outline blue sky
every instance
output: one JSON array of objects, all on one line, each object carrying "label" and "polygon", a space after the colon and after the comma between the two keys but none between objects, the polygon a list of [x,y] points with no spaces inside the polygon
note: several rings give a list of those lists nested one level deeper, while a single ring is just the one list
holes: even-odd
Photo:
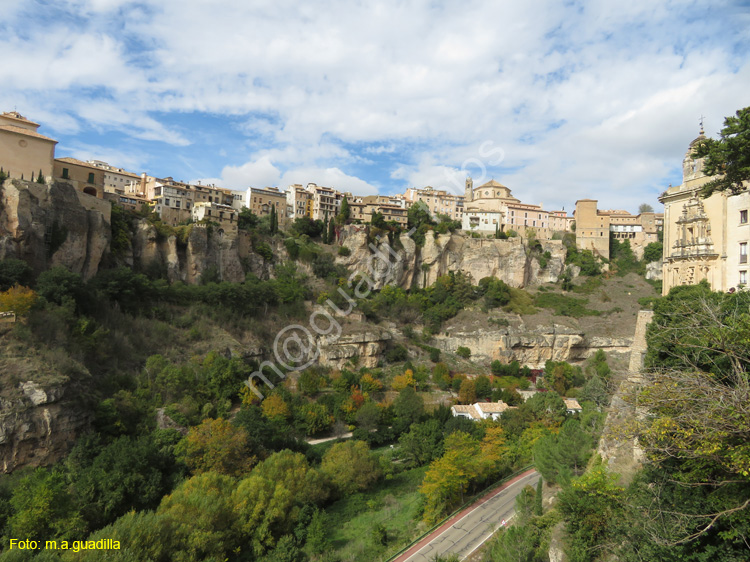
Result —
[{"label": "blue sky", "polygon": [[707,134],[716,136],[725,117],[750,104],[750,7],[747,2],[632,1],[371,1],[330,0],[314,3],[280,1],[194,0],[4,0],[0,24],[0,110],[16,110],[42,124],[41,132],[59,140],[57,155],[104,160],[138,173],[215,183],[233,189],[312,182],[358,193],[398,193],[409,187],[430,185],[460,192],[467,172],[480,182],[493,178],[505,184],[523,201],[572,210],[576,198],[599,198],[601,207],[635,210],[642,201],[657,206],[656,197],[671,183],[680,183],[681,160],[703,114]]}]

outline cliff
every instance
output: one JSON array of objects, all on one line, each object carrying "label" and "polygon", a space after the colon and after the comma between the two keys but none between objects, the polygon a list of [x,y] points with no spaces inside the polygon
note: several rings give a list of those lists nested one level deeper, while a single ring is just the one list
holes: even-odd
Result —
[{"label": "cliff", "polygon": [[541,241],[543,252],[548,251],[551,255],[544,269],[522,239],[518,237],[501,240],[482,238],[473,238],[462,233],[436,234],[432,231],[426,232],[424,245],[420,247],[404,232],[390,245],[383,239],[371,241],[369,237],[369,228],[365,226],[348,226],[341,230],[339,242],[350,250],[350,256],[339,256],[336,262],[354,271],[359,271],[370,276],[378,290],[387,284],[397,285],[405,289],[430,286],[439,277],[451,272],[462,271],[470,275],[475,283],[485,277],[495,277],[516,288],[557,281],[565,266],[566,249],[560,240]]},{"label": "cliff", "polygon": [[57,461],[65,455],[78,437],[89,425],[90,415],[80,403],[81,393],[76,391],[76,385],[69,375],[60,373],[64,369],[76,379],[85,378],[89,375],[85,368],[66,357],[63,366],[59,364],[59,356],[45,356],[37,351],[3,335],[9,328],[4,326],[0,332],[0,379],[2,383],[0,395],[0,472],[10,472],[18,467],[47,465]]},{"label": "cliff", "polygon": [[40,184],[12,179],[7,179],[0,189],[0,259],[15,258],[25,260],[37,274],[53,266],[62,265],[88,279],[95,275],[105,254],[108,250],[111,236],[110,216],[112,208],[108,202],[76,191],[70,184],[54,182],[46,184]]}]

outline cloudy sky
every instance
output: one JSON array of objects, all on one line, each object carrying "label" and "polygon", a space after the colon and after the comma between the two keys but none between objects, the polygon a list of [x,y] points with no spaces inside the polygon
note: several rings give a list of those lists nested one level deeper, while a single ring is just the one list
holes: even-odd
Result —
[{"label": "cloudy sky", "polygon": [[634,209],[644,201],[656,206],[658,193],[681,179],[681,161],[688,143],[697,135],[700,116],[705,116],[706,134],[717,135],[725,117],[750,104],[750,4],[746,1],[571,0],[357,1],[292,2],[284,0],[1,0],[0,37],[0,111],[15,110],[42,124],[40,131],[59,140],[57,155],[104,160],[135,172],[190,181],[201,180],[236,189],[313,182],[359,193],[398,193],[409,187],[430,185],[462,192],[467,173],[479,183],[495,177],[525,202],[572,210],[576,198],[599,198],[601,207]]}]

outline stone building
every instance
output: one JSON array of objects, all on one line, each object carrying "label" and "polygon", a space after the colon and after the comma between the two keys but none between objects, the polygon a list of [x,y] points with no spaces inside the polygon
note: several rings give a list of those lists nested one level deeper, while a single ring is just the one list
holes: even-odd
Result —
[{"label": "stone building", "polygon": [[576,201],[576,209],[574,215],[576,227],[576,244],[579,249],[591,250],[595,254],[609,260],[610,254],[610,237],[620,240],[630,240],[631,248],[638,259],[642,258],[645,247],[650,243],[659,241],[659,233],[663,228],[664,214],[651,212],[634,215],[624,210],[601,210],[597,209],[598,201],[590,198]]},{"label": "stone building", "polygon": [[383,195],[376,195],[360,197],[347,194],[347,199],[350,209],[350,220],[366,223],[370,223],[375,212],[383,214],[383,219],[387,222],[396,222],[400,227],[407,227],[408,213],[406,202],[400,195],[391,196]]},{"label": "stone building", "polygon": [[66,157],[54,160],[53,174],[54,178],[71,184],[80,192],[99,198],[104,198],[105,170],[87,162],[81,161],[74,158]]},{"label": "stone building", "polygon": [[255,214],[259,216],[269,216],[274,207],[279,225],[284,226],[288,219],[287,193],[280,191],[277,187],[255,188],[250,187],[247,192],[247,201],[246,206]]},{"label": "stone building", "polygon": [[238,221],[239,213],[234,207],[217,203],[209,202],[200,202],[194,204],[191,213],[192,219],[196,222],[207,221],[219,223],[218,232],[221,236],[225,234],[237,235],[238,231]]},{"label": "stone building", "polygon": [[464,212],[464,196],[448,192],[447,190],[434,189],[431,185],[421,189],[415,188],[411,188],[407,189],[404,195],[400,196],[405,202],[407,209],[416,202],[420,201],[425,204],[432,214],[434,216],[438,214],[447,215],[451,220],[462,221]]},{"label": "stone building", "polygon": [[664,216],[663,295],[675,286],[695,284],[703,280],[707,280],[713,290],[725,291],[746,286],[748,282],[748,244],[750,240],[750,226],[747,221],[750,208],[750,194],[747,190],[735,195],[724,192],[718,192],[705,199],[700,196],[702,187],[712,179],[703,172],[704,160],[695,156],[694,148],[705,137],[702,127],[699,136],[691,142],[683,160],[683,180],[680,185],[668,188],[659,198],[665,208]]},{"label": "stone building", "polygon": [[313,194],[305,189],[301,184],[293,184],[288,187],[286,192],[287,204],[287,209],[289,209],[289,218],[292,220],[305,217],[313,218]]},{"label": "stone building", "polygon": [[26,180],[32,181],[36,179],[40,170],[45,181],[53,176],[53,163],[57,141],[36,132],[40,125],[29,120],[15,111],[0,113],[0,165],[6,175],[19,179],[23,176]]},{"label": "stone building", "polygon": [[551,235],[549,212],[544,210],[541,205],[523,203],[517,198],[512,196],[511,190],[494,179],[480,186],[475,188],[472,180],[468,177],[466,184],[462,222],[462,228],[466,231],[495,232],[496,230],[503,232],[511,229],[524,234],[529,229],[534,229],[538,238],[547,238]]}]

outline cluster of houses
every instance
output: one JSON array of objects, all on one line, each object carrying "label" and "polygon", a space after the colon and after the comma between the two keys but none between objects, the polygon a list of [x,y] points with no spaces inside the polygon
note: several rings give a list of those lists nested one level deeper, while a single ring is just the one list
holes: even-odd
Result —
[{"label": "cluster of houses", "polygon": [[[245,190],[232,190],[209,184],[182,182],[171,177],[157,178],[145,172],[138,174],[99,160],[84,161],[69,157],[55,158],[55,140],[37,132],[40,125],[15,112],[0,113],[0,164],[7,176],[34,180],[39,178],[64,180],[74,185],[80,192],[117,203],[128,209],[138,209],[147,204],[168,224],[175,225],[191,220],[196,221],[207,219],[220,223],[226,233],[236,231],[239,211],[246,207],[259,216],[275,213],[281,227],[297,218],[308,217],[314,220],[325,220],[338,214],[344,197],[349,205],[352,222],[370,223],[377,212],[384,220],[406,226],[409,207],[419,202],[435,216],[441,215],[461,224],[463,230],[488,235],[513,230],[522,234],[532,228],[537,238],[548,238],[555,232],[571,232],[575,220],[580,233],[583,219],[592,223],[591,229],[602,227],[600,216],[608,216],[607,228],[616,233],[624,232],[635,233],[636,243],[642,238],[654,238],[662,223],[659,215],[631,215],[624,211],[595,211],[591,216],[591,200],[577,203],[576,216],[570,216],[563,210],[546,211],[541,204],[524,203],[511,195],[511,190],[493,179],[475,187],[471,178],[467,178],[464,193],[430,187],[409,188],[403,194],[362,196],[313,183],[290,185],[284,190],[277,187],[249,188]],[[608,246],[600,243],[598,230],[592,237],[597,244],[589,244],[607,258]]]},{"label": "cluster of houses", "polygon": [[[499,420],[502,414],[508,410],[515,409],[517,406],[511,406],[500,400],[496,402],[478,402],[468,405],[455,405],[451,407],[451,412],[454,417],[464,417],[473,421],[480,421],[490,419],[494,421]],[[582,411],[582,408],[576,399],[572,398],[563,398],[568,413],[574,414]],[[534,390],[529,390],[525,391],[521,390],[519,393],[525,402],[539,391]]]},{"label": "cluster of houses", "polygon": [[635,215],[623,210],[598,210],[598,201],[593,199],[577,200],[572,217],[563,210],[544,210],[541,204],[524,203],[513,196],[510,189],[493,179],[478,186],[468,177],[463,194],[431,187],[409,188],[403,194],[362,196],[313,183],[289,185],[285,190],[273,187],[233,190],[198,182],[192,183],[134,173],[101,161],[54,157],[57,141],[38,132],[40,125],[14,111],[0,114],[0,167],[6,176],[40,182],[59,180],[70,183],[82,194],[133,209],[148,205],[168,224],[206,220],[218,222],[225,233],[237,232],[239,212],[245,207],[260,216],[274,213],[282,229],[293,219],[304,217],[325,220],[338,214],[343,200],[347,198],[352,222],[369,223],[377,213],[385,220],[406,226],[409,207],[419,202],[436,215],[442,215],[461,224],[464,231],[486,236],[512,230],[522,235],[532,228],[537,239],[548,239],[555,233],[575,231],[577,247],[609,259],[610,239],[628,240],[637,257],[642,257],[645,246],[663,237],[663,290],[665,295],[672,286],[693,284],[706,279],[714,290],[732,290],[744,288],[748,282],[748,244],[750,240],[750,193],[746,190],[738,194],[719,192],[706,199],[700,196],[701,187],[712,179],[703,172],[703,159],[695,157],[694,147],[705,137],[702,128],[698,137],[691,142],[683,160],[683,180],[681,185],[668,188],[659,199],[664,205],[664,213],[645,212]]}]

